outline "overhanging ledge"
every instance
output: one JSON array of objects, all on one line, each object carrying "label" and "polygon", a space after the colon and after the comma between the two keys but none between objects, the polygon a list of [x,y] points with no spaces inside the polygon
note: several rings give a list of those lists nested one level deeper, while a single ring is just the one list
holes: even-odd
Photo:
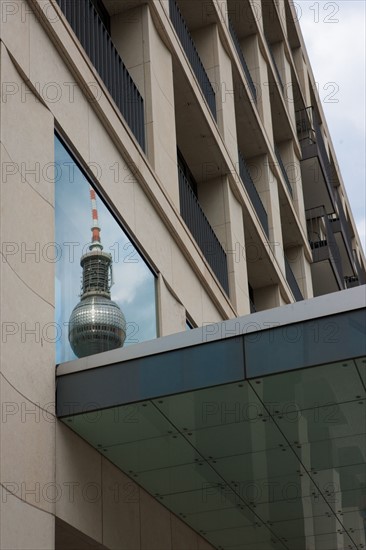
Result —
[{"label": "overhanging ledge", "polygon": [[366,332],[366,286],[221,323],[124,349],[97,355],[59,366],[57,380],[57,414],[62,421],[138,484],[220,550],[306,550],[310,548],[334,550],[342,536],[342,548],[363,548],[366,543],[364,520],[366,480]]},{"label": "overhanging ledge", "polygon": [[352,357],[360,357],[366,354],[365,327],[366,285],[352,289],[218,323],[209,323],[200,328],[128,347],[76,360],[57,366],[57,416],[62,417],[91,410],[96,410],[199,389],[301,368],[338,361]]}]

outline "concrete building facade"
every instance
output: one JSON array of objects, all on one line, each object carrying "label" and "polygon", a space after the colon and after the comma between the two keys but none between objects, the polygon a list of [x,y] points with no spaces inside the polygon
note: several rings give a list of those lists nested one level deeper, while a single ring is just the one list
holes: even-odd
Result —
[{"label": "concrete building facade", "polygon": [[[99,548],[139,550],[207,550],[213,547],[204,536],[136,482],[133,472],[122,472],[101,452],[57,419],[55,407],[55,365],[75,358],[67,347],[67,320],[77,300],[72,262],[79,270],[79,245],[88,239],[78,234],[70,241],[71,228],[84,226],[90,204],[79,210],[78,186],[92,185],[111,220],[124,232],[124,253],[130,244],[137,262],[113,258],[117,268],[129,263],[147,270],[130,272],[130,294],[121,298],[122,310],[140,299],[138,318],[130,314],[130,343],[165,336],[344,290],[365,284],[366,263],[293,6],[286,0],[153,0],[5,0],[1,2],[0,38],[1,128],[1,298],[0,547],[5,550],[35,550]],[[104,245],[113,247],[106,216]],[[116,290],[127,282],[115,277]],[[151,290],[139,286],[140,277]]]}]

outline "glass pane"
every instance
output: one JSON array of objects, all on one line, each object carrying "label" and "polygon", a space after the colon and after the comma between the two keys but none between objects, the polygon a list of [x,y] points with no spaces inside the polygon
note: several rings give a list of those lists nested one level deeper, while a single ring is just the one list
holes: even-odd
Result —
[{"label": "glass pane", "polygon": [[[156,326],[155,277],[132,243],[98,196],[94,204],[89,182],[57,137],[55,141],[55,211],[56,225],[55,232],[58,254],[56,265],[56,320],[59,336],[56,347],[56,362],[60,363],[91,354],[143,341],[157,337]],[[73,350],[70,344],[69,332],[73,342]],[[83,269],[79,262],[83,256]],[[74,309],[73,319],[69,320]]]},{"label": "glass pane", "polygon": [[201,462],[194,463],[178,466],[143,472],[138,474],[138,482],[152,494],[159,494],[164,496],[170,494],[181,493],[185,491],[196,491],[200,492],[200,498],[202,498],[202,494],[206,487],[217,486],[222,480],[216,472],[207,463]]},{"label": "glass pane", "polygon": [[187,520],[192,527],[197,530],[205,533],[208,531],[212,530],[213,526],[217,529],[227,529],[250,525],[255,521],[253,513],[246,507],[243,511],[238,507],[231,508],[220,508],[215,510],[193,514],[187,514]]},{"label": "glass pane", "polygon": [[[276,417],[282,417],[289,423],[296,423],[299,410],[308,409],[325,406],[329,406],[348,401],[352,401],[361,397],[366,397],[366,393],[353,360],[340,362],[273,375],[251,381],[252,386],[271,414]],[[338,413],[336,409],[323,410],[324,417],[319,422],[335,419]]]},{"label": "glass pane", "polygon": [[168,420],[163,417],[151,403],[146,403],[132,404],[121,407],[117,407],[89,413],[83,413],[63,420],[74,430],[93,445],[99,449],[154,438],[158,438],[164,435],[170,435],[170,431],[174,430]]},{"label": "glass pane", "polygon": [[364,357],[361,358],[356,360],[355,361],[355,362],[361,378],[365,387],[366,387],[366,358]]},{"label": "glass pane", "polygon": [[[274,548],[293,548],[297,550],[347,548],[351,538],[359,544],[364,543],[363,519],[366,485],[366,397],[362,383],[363,361],[350,360],[314,367],[167,396],[129,406],[75,416],[70,425],[138,483],[218,548],[242,550],[266,550]],[[100,414],[100,421],[92,424],[94,414]]]},{"label": "glass pane", "polygon": [[182,432],[191,432],[192,430],[205,429],[216,426],[226,427],[232,424],[258,422],[264,417],[268,417],[268,414],[247,381],[229,384],[162,398],[153,402]]}]

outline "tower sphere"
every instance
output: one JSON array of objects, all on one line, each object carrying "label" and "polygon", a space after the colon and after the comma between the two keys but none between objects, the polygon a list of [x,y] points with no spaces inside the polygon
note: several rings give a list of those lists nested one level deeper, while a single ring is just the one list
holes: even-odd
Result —
[{"label": "tower sphere", "polygon": [[112,256],[104,251],[100,239],[100,231],[96,203],[95,191],[91,189],[93,225],[92,230],[93,240],[89,252],[83,255],[80,261],[82,269],[82,290],[80,302],[74,308],[71,314],[69,324],[69,342],[74,353],[78,358],[122,347],[126,337],[126,320],[120,308],[111,298],[110,290],[112,283]]}]

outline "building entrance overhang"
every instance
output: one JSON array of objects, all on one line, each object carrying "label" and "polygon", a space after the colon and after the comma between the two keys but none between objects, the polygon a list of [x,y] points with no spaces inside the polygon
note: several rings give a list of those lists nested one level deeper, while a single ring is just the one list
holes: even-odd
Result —
[{"label": "building entrance overhang", "polygon": [[307,549],[326,550],[362,548],[366,545],[365,525],[366,505],[366,291],[364,286],[216,324],[208,324],[201,328],[62,364],[57,367],[57,414],[60,419],[169,509],[207,539],[215,548],[228,550]]}]

